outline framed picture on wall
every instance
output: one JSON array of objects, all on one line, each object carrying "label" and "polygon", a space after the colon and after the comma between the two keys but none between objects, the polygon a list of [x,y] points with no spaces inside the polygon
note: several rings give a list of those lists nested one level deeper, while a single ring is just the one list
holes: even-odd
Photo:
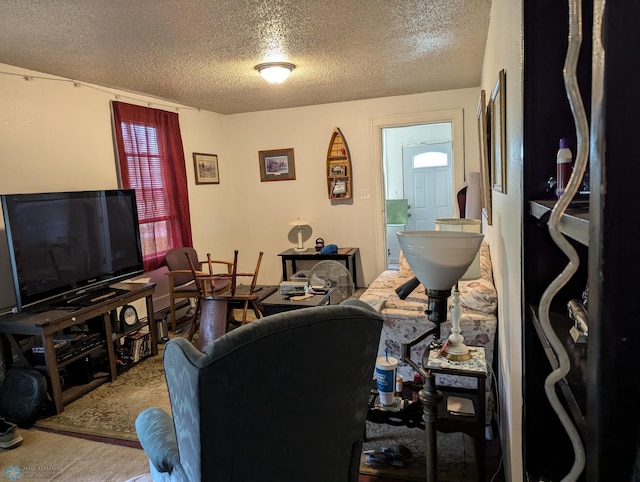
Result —
[{"label": "framed picture on wall", "polygon": [[218,166],[218,159],[216,154],[193,153],[195,176],[196,184],[219,184],[220,182]]},{"label": "framed picture on wall", "polygon": [[500,72],[489,103],[489,117],[490,151],[491,165],[492,187],[494,191],[506,193],[506,126],[505,119],[506,115],[505,76],[505,69],[499,71]]},{"label": "framed picture on wall", "polygon": [[492,225],[492,211],[491,200],[490,177],[488,148],[487,114],[486,95],[485,90],[482,90],[478,101],[477,110],[477,119],[479,150],[479,157],[481,185],[481,198],[483,215],[486,217],[488,225]]},{"label": "framed picture on wall", "polygon": [[295,171],[294,148],[289,148],[285,149],[259,151],[260,174],[262,182],[271,181],[296,180]]}]

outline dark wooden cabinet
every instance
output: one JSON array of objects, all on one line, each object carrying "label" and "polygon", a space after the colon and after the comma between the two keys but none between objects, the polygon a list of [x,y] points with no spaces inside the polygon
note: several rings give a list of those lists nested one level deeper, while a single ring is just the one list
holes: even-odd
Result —
[{"label": "dark wooden cabinet", "polygon": [[[639,243],[636,236],[640,222],[634,199],[640,172],[637,138],[640,127],[640,91],[635,78],[640,62],[637,49],[640,44],[640,3],[631,1],[615,2],[583,1],[583,43],[578,70],[579,85],[591,127],[589,145],[590,194],[568,211],[560,226],[580,255],[580,270],[553,300],[551,318],[552,325],[567,349],[571,362],[571,371],[555,388],[580,434],[586,451],[586,465],[580,481],[639,480],[640,474],[635,473],[640,439],[640,318],[634,282],[640,270]],[[551,239],[545,224],[544,210],[553,206],[555,199],[546,182],[555,174],[555,155],[560,137],[568,137],[575,157],[576,149],[575,128],[562,77],[569,29],[567,2],[524,1],[524,159],[523,284],[525,305],[523,309],[523,395],[524,399],[523,452],[526,474],[532,479],[558,480],[566,475],[573,462],[572,446],[544,393],[544,380],[554,368],[555,355],[539,325],[537,309],[544,290],[569,261]],[[570,299],[579,298],[588,285],[589,342],[587,346],[574,344],[568,334],[571,323],[567,315],[566,304]]]}]

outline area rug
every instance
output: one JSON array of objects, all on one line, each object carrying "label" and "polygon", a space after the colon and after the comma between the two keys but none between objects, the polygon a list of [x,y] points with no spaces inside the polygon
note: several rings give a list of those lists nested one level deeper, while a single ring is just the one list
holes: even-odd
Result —
[{"label": "area rug", "polygon": [[135,429],[135,419],[140,412],[149,407],[159,407],[170,413],[170,406],[162,364],[162,350],[159,355],[147,359],[120,375],[115,381],[103,384],[65,407],[64,411],[60,414],[36,421],[35,427],[53,430],[61,433],[89,435],[97,437],[134,441],[138,441]]},{"label": "area rug", "polygon": [[0,465],[1,473],[0,480],[7,482],[11,480],[23,482],[43,482],[47,481],[66,482],[74,481],[91,482],[122,482],[149,471],[149,463],[146,454],[140,449],[86,440],[73,436],[68,436],[47,432],[34,428],[18,430],[24,441],[19,447],[8,450],[0,448]]},{"label": "area rug", "polygon": [[[143,361],[122,374],[113,382],[105,383],[65,407],[61,414],[38,420],[34,427],[62,434],[84,437],[114,443],[139,444],[135,428],[135,419],[141,411],[153,406],[171,412],[162,363],[163,345],[159,345],[159,354]],[[411,450],[412,456],[406,467],[372,467],[366,464],[366,454],[362,454],[360,470],[362,474],[404,480],[419,481],[426,480],[425,443],[425,432],[420,429],[393,426],[367,422],[367,441],[364,445],[364,451],[404,445]],[[475,464],[473,440],[468,436],[460,433],[446,434],[438,433],[438,481],[478,481]],[[189,331],[189,323],[180,326],[171,336],[186,337]]]},{"label": "area rug", "polygon": [[[134,424],[136,416],[143,410],[152,406],[159,407],[170,413],[170,407],[162,365],[162,350],[159,355],[147,359],[119,376],[116,381],[104,384],[68,405],[61,414],[38,420],[35,427],[70,435],[91,436],[98,440],[118,440],[138,442]],[[375,450],[384,447],[394,447],[400,444],[408,447],[413,455],[405,468],[390,467],[384,468],[367,466],[363,453],[360,473],[406,480],[425,480],[424,430],[367,422],[367,440],[363,450]],[[438,433],[438,475],[440,481],[476,481],[473,440],[463,434],[442,434]]]}]

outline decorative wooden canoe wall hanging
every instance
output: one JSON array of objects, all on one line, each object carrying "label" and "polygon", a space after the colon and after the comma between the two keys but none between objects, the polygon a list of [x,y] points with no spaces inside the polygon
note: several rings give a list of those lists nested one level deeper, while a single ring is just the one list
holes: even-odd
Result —
[{"label": "decorative wooden canoe wall hanging", "polygon": [[349,199],[352,197],[352,170],[349,149],[346,140],[339,128],[335,127],[333,131],[327,154],[327,175],[328,195],[330,200]]}]

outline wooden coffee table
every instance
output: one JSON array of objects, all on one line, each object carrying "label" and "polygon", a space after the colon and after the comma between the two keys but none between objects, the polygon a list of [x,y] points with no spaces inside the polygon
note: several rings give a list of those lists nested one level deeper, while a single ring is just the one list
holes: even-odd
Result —
[{"label": "wooden coffee table", "polygon": [[282,295],[277,291],[263,300],[261,304],[263,308],[263,314],[266,316],[287,311],[330,304],[331,289],[325,294],[321,294],[313,295],[309,298],[302,300],[293,300]]}]

